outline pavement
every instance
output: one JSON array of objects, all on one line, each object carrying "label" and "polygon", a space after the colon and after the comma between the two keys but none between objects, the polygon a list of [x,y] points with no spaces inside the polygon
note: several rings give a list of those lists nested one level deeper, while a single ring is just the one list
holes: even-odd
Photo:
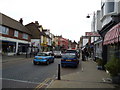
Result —
[{"label": "pavement", "polygon": [[96,66],[98,65],[92,60],[87,60],[89,61],[81,61],[81,63],[79,67],[81,68],[81,70],[75,73],[73,73],[61,76],[61,80],[56,80],[58,79],[53,80],[47,87],[48,89],[51,88],[109,88],[113,89],[118,85],[116,85],[112,83],[111,83],[109,74],[108,74],[103,70],[97,70]]},{"label": "pavement", "polygon": [[3,60],[0,60],[0,62],[4,63],[14,61],[23,60],[27,60],[35,57],[32,55],[30,58],[30,54],[29,56],[28,54],[26,58],[26,54],[20,54],[22,55],[17,55],[11,56],[1,55],[1,59]]}]

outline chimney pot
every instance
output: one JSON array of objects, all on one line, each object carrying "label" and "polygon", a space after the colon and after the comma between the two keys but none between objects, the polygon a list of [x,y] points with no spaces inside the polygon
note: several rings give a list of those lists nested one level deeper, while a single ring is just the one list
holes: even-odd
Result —
[{"label": "chimney pot", "polygon": [[35,23],[38,27],[39,25],[38,21],[35,21]]},{"label": "chimney pot", "polygon": [[22,25],[23,23],[23,19],[21,17],[19,21]]}]

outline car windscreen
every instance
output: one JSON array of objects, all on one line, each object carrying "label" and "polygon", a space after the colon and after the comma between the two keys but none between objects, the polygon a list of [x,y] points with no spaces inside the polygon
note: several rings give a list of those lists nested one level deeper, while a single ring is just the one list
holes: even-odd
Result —
[{"label": "car windscreen", "polygon": [[43,53],[38,53],[37,56],[49,56],[47,54]]},{"label": "car windscreen", "polygon": [[75,54],[71,53],[67,53],[63,55],[62,54],[62,58],[75,58],[77,56]]},{"label": "car windscreen", "polygon": [[67,50],[66,53],[77,53],[77,51],[75,50]]},{"label": "car windscreen", "polygon": [[61,53],[61,51],[54,51],[54,53]]}]

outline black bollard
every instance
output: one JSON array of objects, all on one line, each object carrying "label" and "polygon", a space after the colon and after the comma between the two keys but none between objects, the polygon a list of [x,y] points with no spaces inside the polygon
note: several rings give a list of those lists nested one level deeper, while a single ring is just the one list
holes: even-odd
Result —
[{"label": "black bollard", "polygon": [[58,80],[61,80],[60,73],[60,64],[58,64]]}]

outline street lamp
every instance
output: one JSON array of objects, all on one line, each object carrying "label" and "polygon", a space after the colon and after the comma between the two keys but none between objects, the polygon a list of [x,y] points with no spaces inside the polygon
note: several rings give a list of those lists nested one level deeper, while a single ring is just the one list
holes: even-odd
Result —
[{"label": "street lamp", "polygon": [[85,17],[88,18],[90,18],[90,14],[91,15],[95,16],[95,12],[89,14]]},{"label": "street lamp", "polygon": [[89,13],[86,17],[86,18],[90,18],[90,17]]}]

